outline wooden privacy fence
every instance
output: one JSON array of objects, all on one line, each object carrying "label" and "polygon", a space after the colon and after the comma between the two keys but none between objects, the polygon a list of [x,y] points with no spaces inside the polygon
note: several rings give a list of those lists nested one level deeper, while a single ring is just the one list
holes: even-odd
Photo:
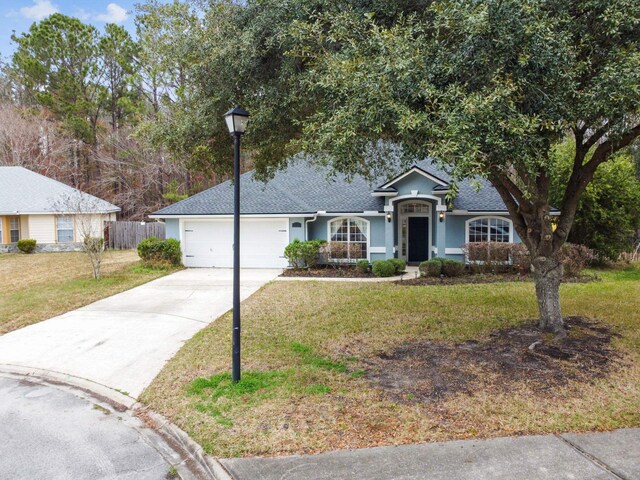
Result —
[{"label": "wooden privacy fence", "polygon": [[132,221],[110,221],[105,223],[105,243],[107,248],[116,249],[135,249],[141,240],[151,237],[156,237],[161,239],[165,239],[165,224],[161,222],[152,222],[144,223]]}]

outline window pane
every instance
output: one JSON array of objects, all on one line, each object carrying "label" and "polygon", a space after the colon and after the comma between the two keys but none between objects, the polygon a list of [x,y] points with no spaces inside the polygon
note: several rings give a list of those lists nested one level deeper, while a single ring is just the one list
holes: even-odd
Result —
[{"label": "window pane", "polygon": [[355,242],[366,242],[368,234],[367,229],[367,223],[361,220],[350,220],[350,241]]},{"label": "window pane", "polygon": [[18,217],[11,217],[9,222],[10,224],[10,242],[13,243],[17,242],[20,238],[19,231],[19,221]]},{"label": "window pane", "polygon": [[331,241],[344,242],[348,240],[348,222],[347,218],[342,220],[333,221],[330,223],[331,233]]},{"label": "window pane", "polygon": [[73,242],[74,238],[73,231],[73,218],[70,216],[56,216],[57,238],[57,242]]},{"label": "window pane", "polygon": [[506,220],[502,219],[491,219],[491,233],[490,240],[497,242],[509,242],[509,237],[510,225]]},{"label": "window pane", "polygon": [[429,205],[424,203],[418,202],[409,202],[401,205],[401,210],[400,208],[401,213],[426,213],[430,211]]},{"label": "window pane", "polygon": [[73,227],[73,220],[71,216],[60,216],[56,217],[57,224],[57,228],[60,230],[65,229],[72,229]]},{"label": "window pane", "polygon": [[477,219],[470,223],[469,228],[469,242],[473,243],[478,242],[483,242],[489,240],[488,235],[488,219]]}]

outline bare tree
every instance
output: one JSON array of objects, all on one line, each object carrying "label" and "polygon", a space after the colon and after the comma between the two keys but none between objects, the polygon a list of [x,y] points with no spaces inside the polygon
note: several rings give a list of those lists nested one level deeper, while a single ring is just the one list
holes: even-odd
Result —
[{"label": "bare tree", "polygon": [[74,215],[76,220],[75,225],[76,231],[80,234],[81,240],[82,250],[86,253],[91,265],[94,278],[101,279],[101,266],[105,250],[105,244],[103,234],[104,222],[109,220],[109,213],[106,213],[104,207],[106,202],[100,199],[77,190],[72,194],[63,196],[53,202],[54,209],[64,214]]}]

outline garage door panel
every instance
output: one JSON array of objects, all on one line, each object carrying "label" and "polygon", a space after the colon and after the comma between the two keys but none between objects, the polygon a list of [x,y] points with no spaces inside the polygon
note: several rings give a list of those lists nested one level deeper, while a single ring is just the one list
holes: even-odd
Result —
[{"label": "garage door panel", "polygon": [[[233,266],[233,223],[231,219],[206,221],[186,221],[184,225],[184,237],[185,265],[189,267],[212,267],[229,268]],[[285,267],[287,263],[283,253],[289,239],[287,219],[242,219],[240,229],[241,267],[264,268],[274,268]]]}]

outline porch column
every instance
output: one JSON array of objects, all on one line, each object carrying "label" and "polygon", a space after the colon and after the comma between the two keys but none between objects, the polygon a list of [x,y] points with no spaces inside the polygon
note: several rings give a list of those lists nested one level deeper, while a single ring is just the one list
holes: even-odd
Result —
[{"label": "porch column", "polygon": [[[447,217],[446,212],[447,208],[446,205],[436,205],[437,221],[436,236],[436,240],[437,256],[441,258],[445,258],[446,254],[446,229]],[[446,213],[444,219],[440,222],[440,212]]]},{"label": "porch column", "polygon": [[[392,204],[390,205],[385,205],[384,209],[385,213],[384,222],[385,220],[385,258],[389,259],[394,257],[394,227],[395,223],[394,218],[394,209]],[[392,218],[390,223],[387,219],[387,214],[391,213]]]}]

